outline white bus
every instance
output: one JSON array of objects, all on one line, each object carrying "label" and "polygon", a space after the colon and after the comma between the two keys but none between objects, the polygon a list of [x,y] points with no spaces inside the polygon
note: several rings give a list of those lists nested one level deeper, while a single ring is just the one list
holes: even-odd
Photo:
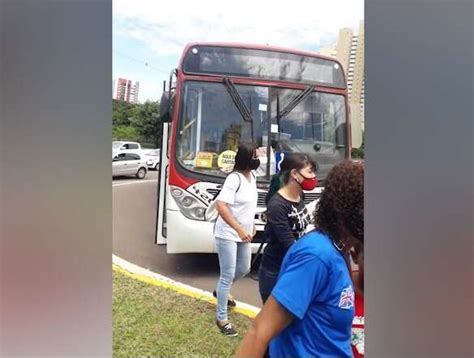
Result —
[{"label": "white bus", "polygon": [[206,211],[221,187],[232,164],[239,142],[252,142],[257,145],[261,166],[257,171],[258,209],[255,219],[257,234],[252,244],[254,253],[263,239],[265,198],[271,177],[278,169],[278,165],[285,153],[304,152],[317,162],[319,186],[311,192],[305,192],[305,202],[313,209],[323,188],[325,176],[334,165],[350,157],[350,126],[346,80],[340,63],[334,59],[307,52],[265,46],[213,43],[194,43],[186,46],[177,69],[173,70],[167,88],[165,83],[160,108],[163,125],[158,187],[158,204],[156,228],[156,244],[167,244],[167,253],[215,253],[213,234],[214,222],[206,219]]}]

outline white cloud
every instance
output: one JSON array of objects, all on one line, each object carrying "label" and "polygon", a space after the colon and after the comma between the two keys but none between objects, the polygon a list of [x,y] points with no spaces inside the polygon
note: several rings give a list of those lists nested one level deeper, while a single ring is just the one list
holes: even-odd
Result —
[{"label": "white cloud", "polygon": [[[349,27],[356,31],[363,17],[364,5],[363,0],[302,0],[280,3],[276,1],[242,0],[238,2],[215,1],[209,0],[169,2],[153,0],[113,0],[113,13],[114,35],[140,42],[150,51],[150,56],[146,56],[146,60],[154,58],[154,62],[168,58],[177,58],[169,68],[174,67],[186,43],[197,41],[209,41],[263,44],[300,49],[316,50],[320,46],[324,46],[335,43],[339,29]],[[157,100],[161,93],[162,83],[155,78],[163,78],[166,74],[148,69],[145,76],[143,70],[135,73],[122,74],[140,82],[140,102],[149,99]],[[114,38],[114,48],[131,56],[134,52],[128,53],[126,48],[115,48],[118,44]],[[113,77],[119,77],[115,72]]]},{"label": "white cloud", "polygon": [[180,54],[185,44],[194,41],[213,41],[254,43],[297,48],[310,47],[316,49],[321,43],[325,45],[336,41],[338,30],[346,26],[357,30],[359,22],[363,17],[363,0],[305,0],[286,2],[282,5],[274,1],[242,0],[232,3],[221,1],[204,0],[184,2],[165,2],[153,0],[113,0],[114,31],[116,35],[126,36],[144,42],[156,55],[175,55]]}]

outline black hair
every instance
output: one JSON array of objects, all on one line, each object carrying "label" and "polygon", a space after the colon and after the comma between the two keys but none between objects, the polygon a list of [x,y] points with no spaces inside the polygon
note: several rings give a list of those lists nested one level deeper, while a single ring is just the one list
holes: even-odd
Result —
[{"label": "black hair", "polygon": [[273,196],[279,190],[281,186],[279,174],[274,174],[271,179],[268,192],[267,193],[265,197],[265,204],[267,207],[270,200]]},{"label": "black hair", "polygon": [[273,175],[270,183],[269,190],[265,198],[265,203],[267,206],[270,200],[276,192],[280,189],[282,185],[286,185],[290,178],[290,173],[293,168],[299,170],[304,168],[309,165],[310,165],[313,171],[317,171],[317,165],[314,161],[309,158],[304,154],[300,153],[286,153],[283,161],[280,166],[280,173]]},{"label": "black hair", "polygon": [[245,171],[251,168],[252,160],[254,157],[256,148],[254,144],[246,143],[241,143],[238,148],[237,153],[235,157],[235,162],[233,170],[236,171]]},{"label": "black hair", "polygon": [[317,167],[315,162],[306,155],[302,153],[286,153],[283,161],[280,166],[280,179],[281,185],[286,185],[289,181],[290,177],[290,173],[292,169],[300,170],[310,165],[313,171],[316,171]]},{"label": "black hair", "polygon": [[358,162],[347,160],[333,167],[325,181],[325,188],[317,205],[314,216],[316,229],[326,234],[335,242],[341,240],[341,227],[343,227],[356,239],[363,245],[364,239],[364,165]]}]

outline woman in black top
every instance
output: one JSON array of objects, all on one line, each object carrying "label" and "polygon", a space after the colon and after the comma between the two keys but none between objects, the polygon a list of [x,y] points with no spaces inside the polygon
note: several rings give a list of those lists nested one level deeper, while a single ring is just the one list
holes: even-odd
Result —
[{"label": "woman in black top", "polygon": [[303,235],[310,221],[310,215],[303,202],[303,190],[312,190],[316,187],[317,183],[315,172],[315,163],[310,160],[306,155],[299,153],[290,153],[285,156],[280,168],[280,178],[282,186],[270,199],[267,206],[267,223],[265,227],[265,233],[267,245],[264,251],[259,272],[259,290],[263,303],[265,303],[276,283],[283,259],[290,246]]}]

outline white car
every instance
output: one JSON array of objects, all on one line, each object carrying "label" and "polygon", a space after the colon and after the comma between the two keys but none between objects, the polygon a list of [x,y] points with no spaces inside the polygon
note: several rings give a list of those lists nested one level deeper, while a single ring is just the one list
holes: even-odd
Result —
[{"label": "white car", "polygon": [[157,170],[159,169],[160,155],[160,149],[155,149],[146,153],[145,155],[147,162],[147,166],[149,169],[153,169]]},{"label": "white car", "polygon": [[138,142],[122,141],[115,141],[113,142],[112,143],[112,152],[114,155],[123,152],[131,153],[135,153],[141,155],[142,155],[142,150],[141,146]]},{"label": "white car", "polygon": [[112,156],[112,176],[129,176],[133,175],[140,179],[144,179],[148,171],[145,158],[139,154],[127,152],[123,153],[118,153]]}]

